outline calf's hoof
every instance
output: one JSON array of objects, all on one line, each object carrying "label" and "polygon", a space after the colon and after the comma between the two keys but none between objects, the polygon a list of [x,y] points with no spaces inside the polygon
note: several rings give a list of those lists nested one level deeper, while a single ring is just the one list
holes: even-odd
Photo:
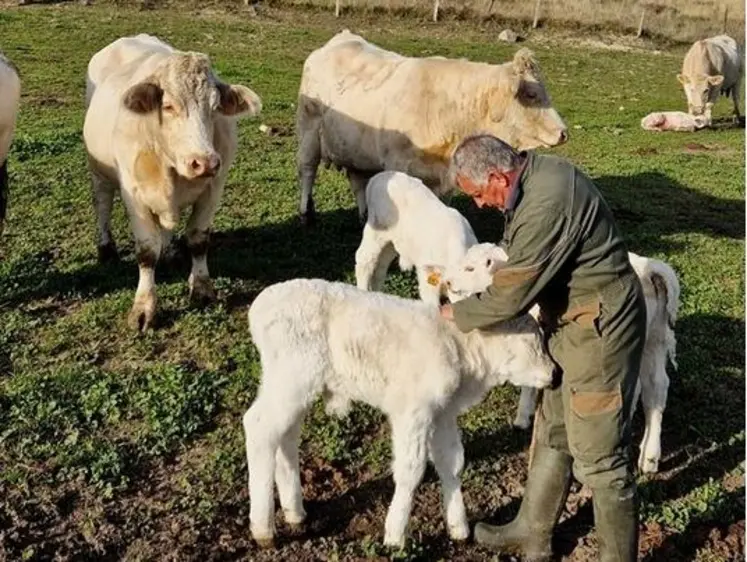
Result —
[{"label": "calf's hoof", "polygon": [[202,306],[215,302],[217,298],[213,283],[211,279],[202,279],[198,278],[194,279],[190,278],[190,301],[193,305]]},{"label": "calf's hoof", "polygon": [[103,264],[108,263],[115,263],[119,261],[119,255],[116,246],[112,241],[107,244],[103,245],[97,247],[98,255],[98,261]]},{"label": "calf's hoof", "polygon": [[463,524],[449,527],[448,532],[451,540],[460,542],[465,541],[469,538],[470,534],[469,526],[465,523]]},{"label": "calf's hoof", "polygon": [[658,472],[659,459],[653,458],[649,458],[641,457],[639,460],[639,471],[643,474],[653,474]]}]

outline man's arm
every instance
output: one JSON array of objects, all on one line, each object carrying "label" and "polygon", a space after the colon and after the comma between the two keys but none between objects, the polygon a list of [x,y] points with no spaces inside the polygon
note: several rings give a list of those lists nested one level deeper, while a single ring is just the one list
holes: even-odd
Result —
[{"label": "man's arm", "polygon": [[575,246],[576,228],[570,229],[563,209],[546,205],[525,211],[520,218],[521,223],[514,225],[512,235],[505,248],[509,257],[507,265],[496,272],[491,285],[484,291],[452,305],[454,320],[461,331],[466,332],[512,318],[529,309],[541,291],[563,266]]}]

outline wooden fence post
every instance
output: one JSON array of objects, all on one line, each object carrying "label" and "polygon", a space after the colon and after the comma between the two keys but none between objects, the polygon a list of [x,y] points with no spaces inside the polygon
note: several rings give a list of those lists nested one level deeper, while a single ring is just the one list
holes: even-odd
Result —
[{"label": "wooden fence post", "polygon": [[636,37],[639,38],[642,36],[645,16],[646,11],[644,7],[642,10],[638,28],[637,32]]},{"label": "wooden fence post", "polygon": [[486,14],[486,18],[488,15],[489,17],[492,12],[495,0],[490,0],[487,10]]},{"label": "wooden fence post", "polygon": [[341,6],[341,0],[335,0],[335,17],[339,17],[340,16]]},{"label": "wooden fence post", "polygon": [[536,0],[534,15],[533,23],[531,28],[535,29],[538,27],[540,10],[542,0]]},{"label": "wooden fence post", "polygon": [[727,33],[728,13],[728,6],[724,6],[724,13],[723,20],[722,33],[725,34]]},{"label": "wooden fence post", "polygon": [[438,21],[440,2],[440,0],[435,0],[434,2],[433,15],[433,21],[436,22]]}]

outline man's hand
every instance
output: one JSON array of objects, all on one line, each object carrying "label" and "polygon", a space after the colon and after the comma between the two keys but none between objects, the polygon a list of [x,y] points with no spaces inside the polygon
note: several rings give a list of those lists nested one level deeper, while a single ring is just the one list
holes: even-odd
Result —
[{"label": "man's hand", "polygon": [[453,313],[453,309],[451,304],[444,304],[439,307],[439,312],[442,318],[453,321],[454,319]]}]

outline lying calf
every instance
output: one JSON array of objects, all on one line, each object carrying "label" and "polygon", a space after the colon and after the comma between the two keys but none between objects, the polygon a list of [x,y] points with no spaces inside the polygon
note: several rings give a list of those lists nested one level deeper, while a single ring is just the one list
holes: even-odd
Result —
[{"label": "lying calf", "polygon": [[445,267],[461,261],[467,249],[478,241],[469,223],[457,210],[446,205],[420,180],[400,172],[385,171],[377,174],[368,182],[365,194],[368,214],[361,242],[356,254],[356,278],[358,289],[382,291],[387,271],[392,262],[399,253],[399,264],[403,271],[416,267],[420,299],[436,305],[440,302],[438,288],[428,284],[425,266],[429,264],[437,264]]},{"label": "lying calf", "polygon": [[708,119],[704,116],[694,116],[684,112],[676,111],[669,111],[667,112],[655,112],[648,115],[641,120],[641,127],[646,130],[653,131],[666,131],[693,132],[709,125]]},{"label": "lying calf", "polygon": [[251,533],[259,545],[271,546],[274,535],[273,477],[287,524],[299,524],[305,519],[298,466],[298,444],[303,418],[317,396],[323,395],[329,412],[344,416],[354,399],[377,407],[387,415],[392,426],[394,495],[386,517],[384,542],[388,545],[403,545],[414,493],[422,478],[428,455],[433,462],[441,481],[448,533],[457,541],[470,536],[458,477],[463,465],[463,451],[456,416],[481,400],[492,387],[507,382],[536,388],[549,385],[554,365],[545,351],[536,321],[527,315],[485,331],[461,333],[454,324],[441,318],[437,308],[422,302],[379,293],[365,292],[347,284],[317,280],[298,279],[271,285],[260,293],[249,309],[250,334],[261,355],[262,378],[258,396],[243,418],[249,474]]},{"label": "lying calf", "polygon": [[[641,443],[638,467],[644,473],[656,473],[661,455],[660,439],[663,413],[666,406],[669,383],[669,378],[666,371],[667,358],[676,366],[676,340],[673,328],[677,318],[680,289],[678,278],[672,268],[662,261],[629,253],[629,259],[642,284],[647,313],[647,330],[637,392],[643,403],[645,418],[645,432]],[[462,264],[445,273],[442,278],[432,276],[431,281],[436,284],[441,284],[453,303],[488,287],[496,270],[507,261],[507,256],[501,248],[492,244],[480,244],[469,249]],[[532,388],[523,388],[514,425],[528,429],[536,404],[536,391]],[[528,312],[534,317],[538,317],[539,309],[536,305]],[[638,404],[638,395],[633,403]]]}]

